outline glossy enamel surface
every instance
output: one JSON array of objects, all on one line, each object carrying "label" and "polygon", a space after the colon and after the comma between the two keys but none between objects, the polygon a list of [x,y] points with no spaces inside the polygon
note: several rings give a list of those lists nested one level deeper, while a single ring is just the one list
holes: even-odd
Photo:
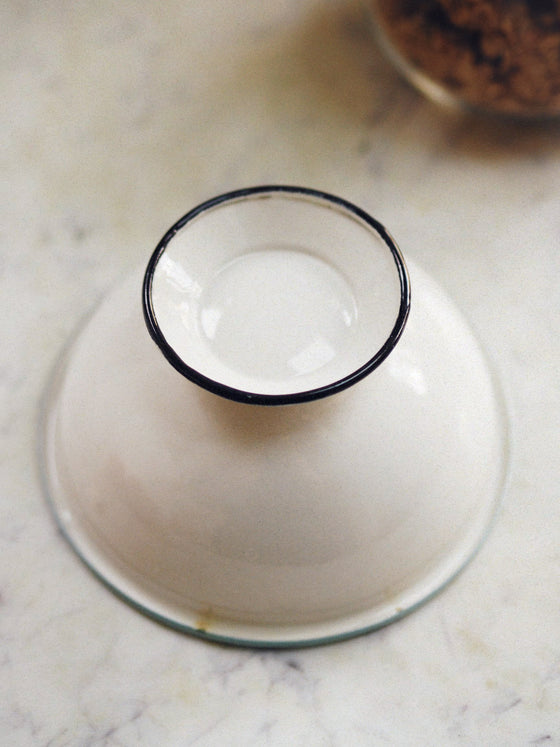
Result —
[{"label": "glossy enamel surface", "polygon": [[370,372],[390,353],[403,331],[409,311],[410,292],[407,271],[398,247],[380,224],[357,207],[337,197],[310,189],[282,186],[270,186],[235,191],[206,202],[183,217],[162,239],[149,263],[144,282],[144,309],[149,330],[165,356],[183,375],[208,389],[238,401],[266,404],[284,404],[309,400],[342,390]]},{"label": "glossy enamel surface", "polygon": [[289,406],[250,406],[218,396],[189,381],[170,366],[146,331],[139,300],[143,274],[141,269],[109,295],[76,340],[52,385],[45,418],[44,469],[52,506],[63,531],[86,563],[121,596],[151,615],[174,626],[211,638],[255,645],[306,645],[349,636],[384,624],[412,610],[442,588],[468,562],[486,533],[502,488],[507,454],[504,414],[486,360],[461,315],[432,280],[412,264],[413,305],[404,334],[387,360],[365,379],[331,397]]}]

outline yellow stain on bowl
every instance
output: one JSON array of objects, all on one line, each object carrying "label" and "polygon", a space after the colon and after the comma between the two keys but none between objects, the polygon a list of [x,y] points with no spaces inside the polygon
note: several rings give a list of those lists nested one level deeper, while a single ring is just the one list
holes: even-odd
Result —
[{"label": "yellow stain on bowl", "polygon": [[196,617],[195,627],[197,631],[205,633],[209,632],[209,628],[210,629],[215,618],[214,617],[211,607],[209,607],[199,612],[197,619]]}]

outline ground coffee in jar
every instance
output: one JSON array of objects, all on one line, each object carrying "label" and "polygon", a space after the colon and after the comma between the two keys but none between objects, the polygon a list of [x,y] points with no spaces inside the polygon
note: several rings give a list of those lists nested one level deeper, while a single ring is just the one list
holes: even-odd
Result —
[{"label": "ground coffee in jar", "polygon": [[384,44],[402,69],[426,92],[447,94],[454,99],[479,108],[527,116],[560,115],[560,0],[374,0],[377,22]]}]

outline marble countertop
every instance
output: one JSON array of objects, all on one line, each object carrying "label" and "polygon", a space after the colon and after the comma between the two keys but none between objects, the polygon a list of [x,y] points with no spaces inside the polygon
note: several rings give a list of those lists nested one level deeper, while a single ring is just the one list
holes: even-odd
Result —
[{"label": "marble countertop", "polygon": [[[0,744],[13,746],[120,745],[302,745],[306,747],[380,745],[560,745],[560,416],[560,130],[557,125],[524,126],[445,113],[408,88],[375,49],[359,2],[352,0],[284,0],[243,3],[233,0],[57,2],[6,0],[0,9],[3,107],[0,285],[3,301],[0,370]],[[54,360],[79,319],[118,277],[147,258],[166,228],[197,202],[232,188],[272,182],[311,186],[344,196],[371,212],[392,231],[404,253],[432,273],[467,314],[498,369],[512,415],[513,454],[510,481],[497,524],[473,564],[438,597],[398,623],[357,639],[312,649],[259,652],[207,643],[157,625],[116,598],[83,567],[58,533],[42,495],[36,462],[38,404]]]}]

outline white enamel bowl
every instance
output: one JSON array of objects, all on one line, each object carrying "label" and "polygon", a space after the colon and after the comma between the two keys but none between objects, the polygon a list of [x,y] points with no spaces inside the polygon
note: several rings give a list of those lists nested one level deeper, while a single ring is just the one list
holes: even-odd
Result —
[{"label": "white enamel bowl", "polygon": [[302,645],[338,639],[369,630],[404,615],[439,591],[471,558],[485,536],[504,483],[507,443],[503,408],[484,355],[460,313],[433,281],[415,265],[409,266],[413,298],[408,319],[408,276],[398,250],[380,226],[347,203],[306,189],[268,188],[240,192],[209,203],[166,235],[145,272],[139,270],[107,296],[79,334],[58,369],[46,399],[43,440],[43,470],[50,500],[59,524],[79,555],[106,583],[135,606],[170,625],[211,638],[250,645]]}]

